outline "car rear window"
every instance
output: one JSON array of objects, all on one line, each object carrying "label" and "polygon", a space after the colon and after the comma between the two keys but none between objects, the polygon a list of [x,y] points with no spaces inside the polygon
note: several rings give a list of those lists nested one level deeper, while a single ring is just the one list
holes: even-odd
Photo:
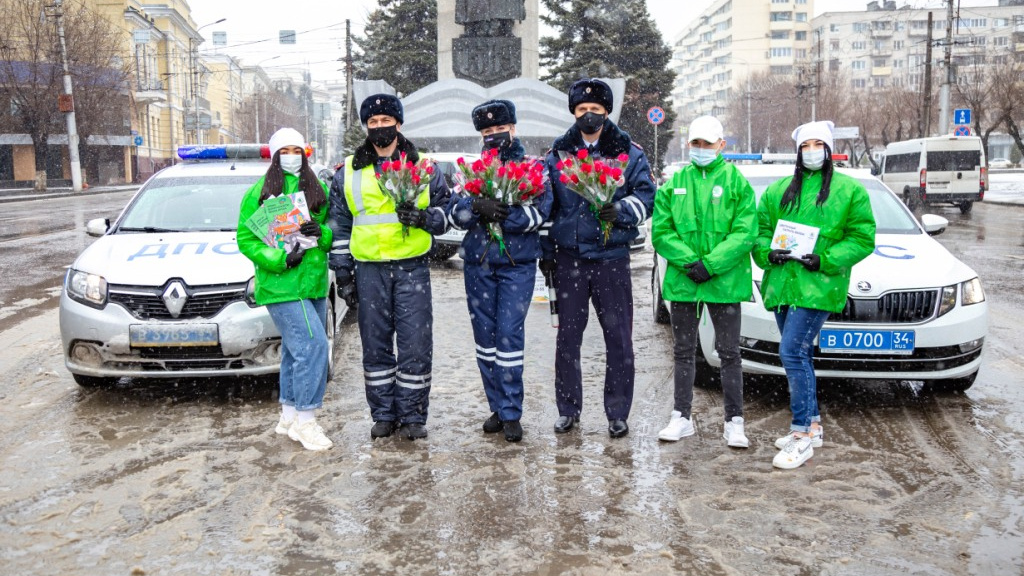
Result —
[{"label": "car rear window", "polygon": [[981,162],[981,154],[979,150],[964,150],[962,151],[929,151],[927,154],[927,160],[926,167],[928,171],[968,171],[977,169]]},{"label": "car rear window", "polygon": [[138,230],[150,228],[177,231],[197,231],[236,230],[240,204],[243,196],[260,176],[216,176],[169,178],[159,178],[152,180],[146,188],[140,192],[129,207],[118,227]]}]

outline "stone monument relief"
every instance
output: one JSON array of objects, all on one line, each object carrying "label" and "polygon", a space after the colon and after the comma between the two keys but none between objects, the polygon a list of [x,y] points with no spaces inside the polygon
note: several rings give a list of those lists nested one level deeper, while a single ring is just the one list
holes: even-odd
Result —
[{"label": "stone monument relief", "polygon": [[503,81],[522,76],[522,39],[514,35],[512,26],[526,18],[525,0],[455,0],[455,23],[464,26],[464,32],[458,37],[452,39],[452,67],[456,77],[472,81],[486,87],[493,86]]}]

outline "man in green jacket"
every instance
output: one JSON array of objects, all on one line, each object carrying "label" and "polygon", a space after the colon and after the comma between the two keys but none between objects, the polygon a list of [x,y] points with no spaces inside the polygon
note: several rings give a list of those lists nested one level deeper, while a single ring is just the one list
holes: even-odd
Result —
[{"label": "man in green jacket", "polygon": [[724,437],[730,447],[748,448],[748,441],[745,435],[742,404],[743,386],[739,343],[741,316],[739,303],[752,297],[752,275],[750,255],[756,231],[754,190],[734,165],[726,163],[720,152],[725,146],[723,125],[714,117],[702,116],[693,120],[688,131],[690,165],[678,172],[657,191],[652,222],[652,243],[658,254],[667,260],[662,294],[671,304],[671,320],[674,337],[674,407],[669,424],[659,432],[659,440],[674,441],[694,434],[691,412],[699,321],[702,308],[707,307],[716,332],[716,349],[721,360],[721,375],[724,398]]}]

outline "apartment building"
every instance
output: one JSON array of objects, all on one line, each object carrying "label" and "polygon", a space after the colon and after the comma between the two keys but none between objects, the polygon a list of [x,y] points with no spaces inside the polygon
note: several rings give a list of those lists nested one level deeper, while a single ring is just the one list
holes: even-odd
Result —
[{"label": "apartment building", "polygon": [[[812,55],[820,54],[823,70],[844,71],[853,89],[872,89],[893,86],[920,91],[924,81],[928,32],[928,12],[932,12],[933,63],[942,61],[944,47],[935,43],[946,40],[947,11],[943,8],[914,9],[906,5],[898,7],[895,1],[867,2],[865,10],[824,13],[811,21],[818,43]],[[1024,57],[1024,2],[1002,0],[998,6],[976,7],[961,7],[952,27],[952,63],[958,81],[969,82],[982,66],[1006,63],[1012,58]],[[933,74],[933,82],[940,78],[937,67]]]},{"label": "apartment building", "polygon": [[774,75],[791,75],[811,57],[813,0],[718,0],[698,16],[672,44],[673,58],[671,64],[677,75],[672,97],[677,114],[684,127],[693,118],[702,114],[725,115],[731,93],[746,90],[746,81],[752,74],[768,72]]}]

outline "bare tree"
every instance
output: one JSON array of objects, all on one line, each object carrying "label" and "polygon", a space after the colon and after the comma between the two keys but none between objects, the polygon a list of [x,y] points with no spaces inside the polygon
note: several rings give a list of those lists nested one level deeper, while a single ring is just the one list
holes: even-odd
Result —
[{"label": "bare tree", "polygon": [[981,138],[983,149],[987,150],[990,135],[1006,122],[1009,111],[1002,93],[1005,88],[1004,82],[1012,79],[1006,77],[1006,66],[985,65],[985,58],[975,58],[972,65],[959,67],[960,76],[955,86],[955,93],[962,104],[972,110],[973,127],[975,134]]},{"label": "bare tree", "polygon": [[61,116],[57,112],[57,97],[60,92],[62,71],[58,65],[57,38],[52,22],[47,19],[44,0],[0,0],[0,10],[4,15],[4,25],[0,27],[0,88],[9,100],[12,111],[8,128],[26,133],[31,137],[35,155],[35,190],[45,190],[48,158],[48,140],[51,133],[60,131]]},{"label": "bare tree", "polygon": [[998,87],[999,105],[1007,132],[1013,139],[1020,153],[1024,157],[1024,140],[1022,140],[1022,127],[1024,127],[1024,77],[1024,57],[1009,56],[1004,64],[999,64],[997,73],[993,76],[993,81]]}]

